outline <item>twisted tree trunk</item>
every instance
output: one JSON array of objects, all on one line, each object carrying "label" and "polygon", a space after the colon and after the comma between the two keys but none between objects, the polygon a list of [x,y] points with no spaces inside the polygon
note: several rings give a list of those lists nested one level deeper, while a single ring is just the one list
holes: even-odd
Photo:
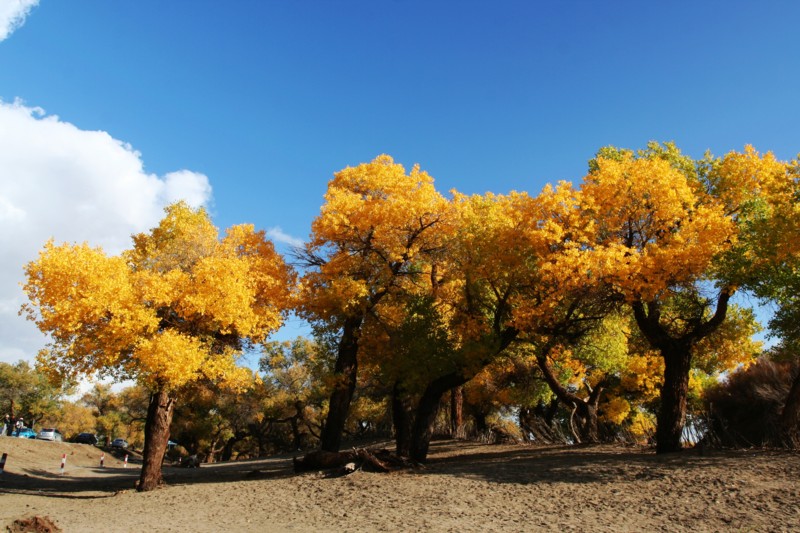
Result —
[{"label": "twisted tree trunk", "polygon": [[600,439],[599,435],[597,410],[602,392],[604,388],[602,384],[598,384],[590,392],[588,397],[582,398],[562,385],[550,366],[548,356],[554,345],[546,344],[537,355],[537,363],[549,387],[557,399],[577,413],[579,419],[578,430],[574,435],[578,443],[598,443]]}]

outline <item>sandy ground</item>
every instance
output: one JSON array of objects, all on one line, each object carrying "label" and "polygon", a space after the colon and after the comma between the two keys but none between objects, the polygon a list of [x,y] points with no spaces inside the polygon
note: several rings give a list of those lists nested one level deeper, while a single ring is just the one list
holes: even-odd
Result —
[{"label": "sandy ground", "polygon": [[[120,459],[106,454],[105,468],[99,468],[100,449],[85,445],[0,438],[0,452],[9,454],[4,474],[0,474],[0,527],[4,528],[19,518],[45,515],[67,532],[95,530],[113,532],[170,531],[297,531],[301,532],[424,531],[449,532],[512,531],[800,531],[800,455],[780,452],[748,451],[699,453],[689,452],[670,457],[656,456],[650,451],[606,446],[584,447],[534,447],[434,441],[429,463],[423,469],[385,474],[359,471],[346,477],[326,478],[321,473],[293,474],[289,457],[206,465],[198,469],[164,468],[169,487],[144,494],[132,490],[140,467],[136,463],[124,468]],[[65,473],[61,475],[61,454],[67,454]]]}]

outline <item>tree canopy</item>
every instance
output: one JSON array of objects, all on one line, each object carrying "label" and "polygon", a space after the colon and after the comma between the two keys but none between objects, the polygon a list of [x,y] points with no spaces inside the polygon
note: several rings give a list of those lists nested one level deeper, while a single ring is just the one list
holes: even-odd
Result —
[{"label": "tree canopy", "polygon": [[55,377],[110,376],[119,379],[133,379],[153,392],[146,430],[145,461],[140,487],[147,491],[161,482],[160,463],[166,444],[174,401],[183,387],[204,380],[242,387],[252,374],[235,363],[246,346],[264,341],[269,333],[278,329],[292,301],[293,275],[262,231],[256,231],[252,225],[231,226],[221,238],[204,210],[178,203],[167,207],[164,219],[149,232],[133,236],[134,248],[114,257],[86,244],[56,244],[49,241],[36,260],[26,265],[28,304],[23,308],[42,331],[49,334],[52,342],[37,356],[40,367]]}]

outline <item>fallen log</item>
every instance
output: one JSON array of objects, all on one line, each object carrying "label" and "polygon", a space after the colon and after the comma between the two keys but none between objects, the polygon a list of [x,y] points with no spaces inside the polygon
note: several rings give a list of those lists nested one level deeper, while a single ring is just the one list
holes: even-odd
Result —
[{"label": "fallen log", "polygon": [[323,450],[317,450],[308,453],[300,459],[293,458],[294,471],[298,473],[319,470],[328,470],[342,467],[348,463],[353,462],[357,459],[357,455],[355,451],[339,452],[331,452]]},{"label": "fallen log", "polygon": [[[418,467],[419,465],[406,458],[400,457],[387,450],[370,450],[361,448],[340,452],[331,452],[320,450],[310,452],[300,459],[293,458],[294,469],[296,473],[312,471],[343,469],[340,475],[346,475],[361,469],[366,471],[386,473],[398,470]],[[342,468],[352,463],[354,467],[344,469]]]}]

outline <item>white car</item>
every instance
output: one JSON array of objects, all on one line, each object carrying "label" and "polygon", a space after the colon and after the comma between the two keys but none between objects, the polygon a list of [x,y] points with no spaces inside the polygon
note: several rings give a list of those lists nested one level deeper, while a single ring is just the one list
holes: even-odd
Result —
[{"label": "white car", "polygon": [[42,440],[46,440],[60,442],[63,440],[62,435],[57,429],[53,428],[43,428],[38,434],[35,438]]}]

